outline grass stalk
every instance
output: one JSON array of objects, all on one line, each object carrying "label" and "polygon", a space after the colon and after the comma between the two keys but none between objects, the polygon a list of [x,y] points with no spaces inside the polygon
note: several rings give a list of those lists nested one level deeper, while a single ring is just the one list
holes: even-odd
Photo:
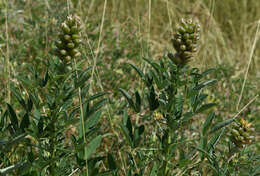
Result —
[{"label": "grass stalk", "polygon": [[8,23],[8,0],[6,0],[5,3],[5,8],[6,6],[5,13],[5,29],[6,45],[5,62],[4,71],[5,69],[5,79],[7,82],[6,86],[7,96],[7,102],[11,103],[10,102],[11,100],[10,83],[10,64],[9,47],[9,34],[8,30],[9,32]]},{"label": "grass stalk", "polygon": [[256,43],[258,39],[258,37],[257,37],[259,32],[260,24],[260,19],[258,22],[257,28],[254,39],[252,47],[249,58],[249,61],[247,67],[246,72],[244,76],[244,79],[242,87],[239,98],[237,105],[237,109],[238,111],[239,107],[243,94],[245,86],[248,76],[249,69],[251,64],[252,60],[256,45]]}]

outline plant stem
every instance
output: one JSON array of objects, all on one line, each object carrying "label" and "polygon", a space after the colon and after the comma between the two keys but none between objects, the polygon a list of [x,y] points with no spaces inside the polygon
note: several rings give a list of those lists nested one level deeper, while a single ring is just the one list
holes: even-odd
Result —
[{"label": "plant stem", "polygon": [[[84,117],[82,102],[81,95],[81,89],[79,86],[78,92],[78,96],[80,105],[81,117],[81,121],[82,129],[84,144],[86,144],[87,143],[85,133]],[[86,176],[88,176],[88,164],[86,156],[87,152],[86,151],[86,146],[84,149],[85,151],[83,152],[85,152],[86,168]],[[76,65],[76,61],[74,57],[74,68],[76,72],[77,80],[78,78],[78,74]]]}]

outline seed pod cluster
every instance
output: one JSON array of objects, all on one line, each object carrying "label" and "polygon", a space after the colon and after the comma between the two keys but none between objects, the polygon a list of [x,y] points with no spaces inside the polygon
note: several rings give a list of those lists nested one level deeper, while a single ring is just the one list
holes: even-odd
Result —
[{"label": "seed pod cluster", "polygon": [[230,134],[229,134],[232,141],[236,146],[241,148],[242,147],[247,144],[251,144],[254,140],[255,138],[253,134],[255,130],[251,127],[251,123],[243,119],[240,119],[242,120],[236,122],[231,126],[230,130]]},{"label": "seed pod cluster", "polygon": [[200,33],[199,35],[200,29],[200,25],[192,20],[191,19],[187,20],[182,19],[180,24],[179,24],[177,28],[177,32],[174,35],[173,39],[171,40],[174,47],[177,53],[175,55],[169,54],[171,55],[167,55],[178,65],[184,65],[188,63],[191,59],[193,55],[197,50],[197,43],[200,37]]},{"label": "seed pod cluster", "polygon": [[59,36],[59,40],[55,43],[57,48],[56,51],[57,56],[62,60],[66,62],[68,62],[73,58],[78,57],[82,54],[77,49],[80,43],[81,43],[80,30],[80,20],[78,16],[75,16],[69,15],[66,19],[61,25],[61,32]]}]

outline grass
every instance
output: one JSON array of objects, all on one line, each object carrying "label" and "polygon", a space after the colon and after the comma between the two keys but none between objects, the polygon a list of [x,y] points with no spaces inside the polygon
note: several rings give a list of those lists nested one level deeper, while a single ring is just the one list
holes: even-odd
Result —
[{"label": "grass", "polygon": [[[192,67],[196,67],[203,71],[210,68],[216,68],[216,72],[207,78],[215,78],[219,81],[213,86],[205,89],[210,95],[206,100],[218,102],[218,106],[214,108],[217,117],[214,122],[221,122],[233,117],[242,110],[239,116],[254,124],[256,142],[235,156],[233,168],[240,168],[235,164],[246,162],[239,157],[246,156],[250,158],[250,152],[258,156],[260,148],[259,142],[260,126],[259,72],[260,66],[260,34],[259,30],[260,22],[260,4],[256,1],[245,1],[227,0],[223,1],[211,0],[151,0],[147,1],[143,0],[80,0],[42,1],[38,0],[30,1],[0,0],[0,120],[4,115],[7,103],[11,104],[18,115],[24,115],[18,101],[14,97],[10,87],[16,87],[22,96],[26,97],[30,94],[25,83],[20,80],[23,76],[33,80],[35,75],[30,74],[37,70],[38,78],[43,78],[49,61],[53,58],[54,43],[57,39],[60,24],[68,14],[76,14],[82,19],[82,34],[83,44],[80,49],[82,55],[81,59],[75,61],[75,69],[78,77],[87,66],[91,66],[88,96],[102,92],[109,92],[106,96],[108,102],[103,108],[103,112],[97,125],[99,130],[95,135],[90,134],[86,137],[78,132],[72,132],[76,137],[81,136],[86,143],[90,143],[98,135],[104,136],[96,155],[103,156],[110,152],[109,161],[103,160],[99,162],[99,169],[103,171],[114,167],[106,163],[115,161],[120,167],[119,175],[127,175],[129,171],[129,163],[133,162],[134,172],[140,173],[144,166],[139,166],[138,151],[124,144],[125,139],[120,125],[123,118],[127,119],[126,112],[130,115],[134,130],[144,124],[148,126],[143,136],[144,144],[137,149],[149,150],[151,146],[156,148],[151,138],[158,130],[161,135],[161,126],[147,117],[151,115],[148,110],[139,114],[127,109],[128,105],[118,88],[126,89],[131,94],[137,89],[143,97],[145,93],[146,86],[129,65],[129,63],[134,65],[141,69],[144,73],[148,73],[150,69],[149,64],[142,58],[150,58],[158,62],[169,52],[174,50],[170,41],[181,18],[189,18],[196,19],[201,25],[201,37],[198,51],[194,60],[188,64]],[[184,132],[188,136],[180,136],[179,146],[188,151],[192,150],[191,146],[200,144],[199,140],[192,140],[201,138],[199,129],[207,117],[207,113],[193,117],[191,127],[184,126]],[[186,160],[175,165],[176,175],[192,175],[192,168],[197,168],[203,173],[210,173],[209,167],[199,167],[197,161],[198,150],[194,155],[194,162],[190,163]],[[6,154],[1,154],[0,165],[1,169],[25,159],[20,156],[19,149],[14,149]],[[84,117],[85,105],[81,103],[87,98],[82,95],[86,89],[78,87],[78,98],[72,100],[75,107],[80,104],[80,116]],[[79,174],[81,170],[91,167],[92,161],[87,160],[84,164],[75,168],[71,168],[70,173]],[[227,148],[228,143],[225,139],[221,139],[216,151],[221,152]],[[0,134],[0,141],[12,139],[12,135],[7,136],[4,130]],[[154,165],[148,163],[149,167],[145,167],[143,174],[152,173]],[[142,157],[161,156],[151,151],[143,153]],[[185,151],[179,150],[175,157],[178,158],[184,155]],[[255,168],[259,167],[259,159],[253,159]],[[41,104],[46,101],[41,95]],[[44,106],[41,110],[48,114]],[[256,168],[254,175],[260,174]],[[85,175],[91,175],[91,169]],[[126,159],[133,157],[130,162]],[[13,171],[14,176],[19,172]],[[224,161],[219,158],[219,163]],[[85,126],[80,122],[84,130]],[[113,144],[119,141],[118,145]],[[66,132],[70,133],[69,128]]]}]

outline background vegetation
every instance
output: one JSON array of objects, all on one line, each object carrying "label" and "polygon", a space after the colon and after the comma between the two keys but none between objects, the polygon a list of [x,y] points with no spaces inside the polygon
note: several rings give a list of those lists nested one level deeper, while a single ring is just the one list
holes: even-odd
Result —
[{"label": "background vegetation", "polygon": [[[43,78],[46,71],[47,61],[53,59],[53,52],[60,28],[60,24],[65,20],[68,14],[76,14],[82,19],[82,37],[83,43],[80,49],[82,56],[77,62],[81,70],[91,66],[91,75],[88,81],[90,94],[95,94],[99,92],[108,92],[105,96],[108,102],[104,107],[98,124],[99,134],[103,136],[101,145],[96,152],[97,156],[105,156],[110,151],[121,169],[117,174],[125,176],[127,168],[123,158],[130,157],[123,152],[129,150],[121,147],[122,142],[117,139],[123,139],[120,129],[120,124],[123,118],[123,114],[127,111],[136,125],[147,124],[143,139],[151,140],[148,136],[155,130],[148,119],[141,119],[142,115],[137,115],[131,110],[126,110],[127,103],[118,88],[126,89],[132,95],[136,89],[142,91],[144,86],[134,69],[130,67],[128,63],[136,65],[146,73],[150,66],[142,58],[151,58],[156,61],[160,59],[173,49],[170,41],[177,25],[182,17],[195,19],[201,24],[201,37],[198,51],[194,60],[189,63],[190,67],[196,67],[203,71],[213,67],[217,70],[207,78],[216,78],[219,82],[204,90],[210,95],[207,100],[219,103],[214,109],[216,113],[216,123],[230,118],[242,110],[239,118],[244,118],[254,125],[256,142],[240,152],[240,157],[246,154],[247,158],[239,160],[243,166],[252,161],[252,168],[247,168],[243,171],[238,171],[241,166],[234,166],[234,175],[247,175],[250,169],[250,175],[260,175],[259,163],[260,145],[259,141],[260,127],[260,100],[259,96],[260,74],[260,20],[260,2],[256,0],[246,0],[242,1],[232,0],[219,1],[215,0],[61,0],[57,1],[43,0],[0,0],[0,116],[2,120],[7,107],[6,103],[11,104],[17,114],[21,113],[21,106],[10,89],[15,86],[22,96],[27,96],[28,92],[24,90],[26,86],[20,79],[34,73],[32,68],[37,71],[39,77]],[[12,150],[8,151],[8,155],[1,153],[0,162],[0,169],[5,168],[26,159],[19,155],[25,151]],[[205,120],[207,113],[194,117],[192,126],[187,127],[188,140],[200,137],[199,130]],[[4,126],[0,125],[0,141],[7,141],[15,137],[11,135],[6,135]],[[193,174],[185,171],[190,163],[182,162],[183,166],[177,166],[177,175]],[[67,134],[79,135],[72,125],[71,129],[63,132]],[[101,170],[106,170],[106,163],[104,163]],[[220,147],[226,143],[224,137]],[[149,170],[145,170],[143,175],[147,175]],[[67,175],[76,168],[71,168]],[[187,145],[198,144],[191,143],[187,142]],[[19,174],[15,170],[12,174]],[[205,169],[202,173],[208,173]],[[255,158],[250,159],[252,154]],[[78,103],[77,98],[74,103]]]}]

